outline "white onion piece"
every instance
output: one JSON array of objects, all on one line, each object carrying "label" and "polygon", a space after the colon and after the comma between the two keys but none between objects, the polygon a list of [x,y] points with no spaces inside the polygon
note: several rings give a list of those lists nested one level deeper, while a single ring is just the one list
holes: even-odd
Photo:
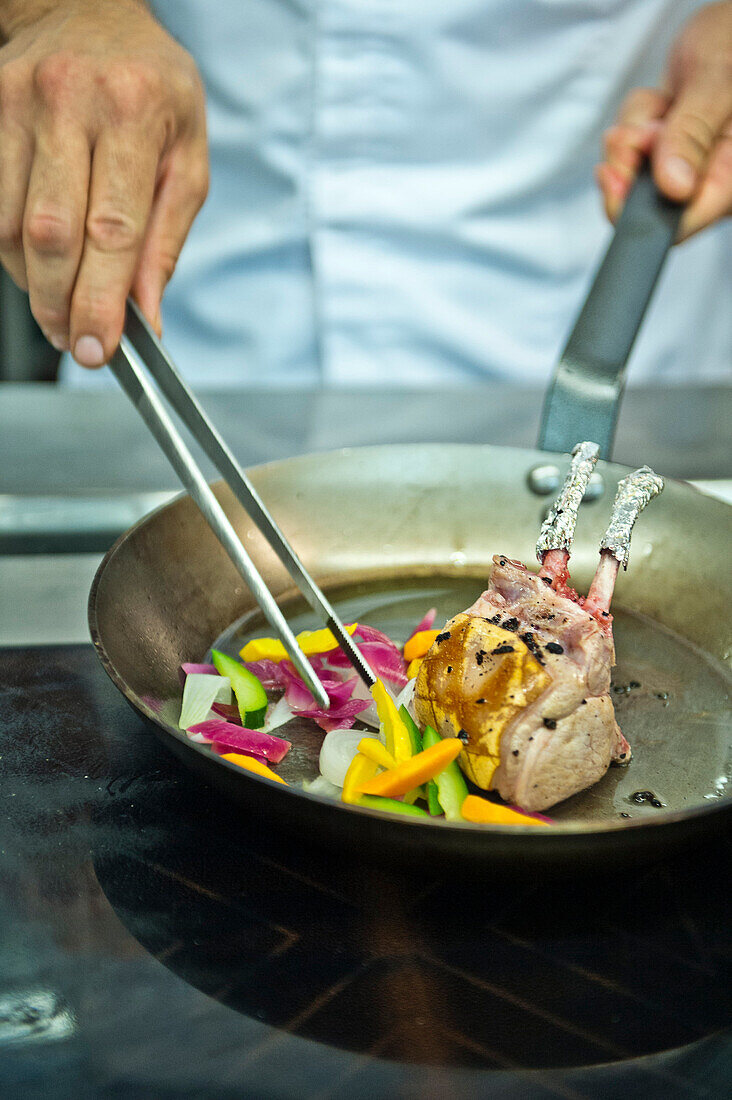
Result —
[{"label": "white onion piece", "polygon": [[179,728],[186,730],[208,718],[214,702],[230,704],[232,696],[230,679],[227,677],[202,673],[191,673],[186,676],[183,693]]},{"label": "white onion piece", "polygon": [[264,732],[270,732],[280,727],[285,724],[293,718],[293,712],[284,695],[278,701],[269,708],[267,714],[265,722],[262,728]]},{"label": "white onion piece", "polygon": [[336,729],[326,734],[321,747],[319,761],[320,771],[323,777],[340,788],[342,788],[347,771],[358,750],[358,745],[362,738],[370,735],[362,730],[344,729]]},{"label": "white onion piece", "polygon": [[363,711],[358,714],[358,721],[378,730],[379,726],[379,720],[376,709],[370,690],[363,681],[359,677],[351,695],[351,699],[359,699],[368,700],[370,704],[369,708]]},{"label": "white onion piece", "polygon": [[329,797],[340,800],[341,796],[341,788],[330,782],[321,775],[309,782],[303,783],[303,789],[309,793]]},{"label": "white onion piece", "polygon": [[415,717],[414,710],[414,698],[416,686],[416,677],[408,681],[395,700],[395,704],[398,710],[403,704],[414,720]]}]

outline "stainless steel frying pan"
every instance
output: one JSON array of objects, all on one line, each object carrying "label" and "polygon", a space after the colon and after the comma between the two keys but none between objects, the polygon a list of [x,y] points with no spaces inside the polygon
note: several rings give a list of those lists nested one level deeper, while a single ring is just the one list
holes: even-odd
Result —
[{"label": "stainless steel frying pan", "polygon": [[[732,509],[680,483],[671,483],[637,523],[628,574],[619,578],[614,605],[618,659],[614,682],[617,717],[635,752],[629,768],[613,768],[597,785],[553,809],[554,828],[539,830],[396,818],[308,794],[301,784],[316,775],[321,733],[302,723],[287,728],[294,747],[278,770],[291,786],[274,785],[212,755],[178,730],[181,662],[204,660],[212,644],[236,653],[247,637],[268,632],[250,593],[192,501],[184,496],[148,517],[117,541],[98,569],[89,602],[90,629],[100,660],[116,686],[178,756],[247,809],[249,830],[284,826],[334,846],[406,858],[572,864],[575,860],[630,856],[688,839],[728,819],[727,781],[732,771],[729,690]],[[565,463],[549,452],[456,444],[367,448],[288,460],[250,471],[256,488],[308,569],[344,620],[359,618],[403,638],[430,605],[445,619],[468,605],[485,585],[494,552],[531,562],[543,508],[536,471]],[[614,240],[561,362],[547,402],[542,439],[553,450],[568,450],[580,438],[596,438],[609,453],[626,358],[673,233],[674,216],[650,212],[651,190],[626,209],[626,231]],[[295,628],[314,625],[293,597],[289,577],[225,485],[217,486],[217,497]],[[628,472],[622,467],[599,463],[606,492],[582,507],[571,561],[573,581],[581,591],[589,585],[617,481]],[[623,283],[613,266],[635,273]]]},{"label": "stainless steel frying pan", "polygon": [[[245,773],[191,742],[176,727],[181,698],[180,663],[202,659],[217,640],[233,653],[248,635],[267,632],[263,620],[230,561],[189,498],[181,498],[142,521],[113,547],[99,569],[89,601],[92,637],[104,667],[127,699],[153,724],[168,746],[212,784],[218,784],[254,814],[249,827],[268,828],[281,823],[332,843],[450,857],[572,860],[578,856],[629,852],[682,838],[718,821],[728,805],[725,783],[732,767],[726,662],[730,651],[730,508],[680,483],[668,483],[664,493],[638,521],[628,574],[619,579],[615,602],[618,661],[615,678],[618,719],[635,752],[629,768],[613,768],[598,785],[555,808],[552,830],[505,829],[391,818],[306,794],[299,782],[315,776],[321,735],[303,725],[287,733],[295,746],[279,769],[292,786],[286,789]],[[527,474],[549,456],[537,452],[487,446],[425,445],[352,450],[290,460],[252,470],[253,481],[308,567],[345,619],[360,617],[401,637],[435,603],[443,617],[467,605],[483,587],[495,551],[530,562],[543,505],[527,486]],[[610,503],[609,494],[582,507],[572,560],[574,580],[581,590],[590,582]],[[216,493],[275,595],[287,606],[290,580],[226,489]],[[605,481],[612,485],[627,472],[623,467],[600,464]],[[313,620],[291,603],[291,621],[297,627]],[[651,791],[662,807],[632,800],[637,792]]]}]

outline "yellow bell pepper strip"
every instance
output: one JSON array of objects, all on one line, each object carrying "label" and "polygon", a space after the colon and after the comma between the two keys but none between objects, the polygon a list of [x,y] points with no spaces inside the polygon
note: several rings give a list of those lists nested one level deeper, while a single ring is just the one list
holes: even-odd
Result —
[{"label": "yellow bell pepper strip", "polygon": [[456,738],[448,738],[390,769],[359,785],[361,793],[391,797],[403,795],[440,773],[450,763],[456,759],[463,747],[462,742]]},{"label": "yellow bell pepper strip", "polygon": [[[241,658],[246,662],[267,659],[277,662],[290,658],[283,644],[279,639],[271,638],[259,638],[248,642],[240,651]],[[338,642],[330,629],[325,628],[313,631],[303,631],[297,635],[298,645],[308,657],[328,652],[338,647]],[[352,636],[359,625],[354,623],[346,626],[347,632]]]},{"label": "yellow bell pepper strip", "polygon": [[411,741],[408,729],[400,715],[392,698],[382,682],[378,678],[370,690],[375,702],[379,720],[383,727],[387,749],[394,758],[398,764],[409,759],[412,755]]},{"label": "yellow bell pepper strip", "polygon": [[468,795],[465,799],[462,806],[462,818],[472,823],[483,824],[538,826],[549,826],[550,822],[528,815],[523,814],[509,807],[497,804],[475,795]]},{"label": "yellow bell pepper strip", "polygon": [[425,655],[431,647],[441,630],[423,630],[415,634],[405,643],[403,653],[405,661],[410,662]]},{"label": "yellow bell pepper strip", "polygon": [[358,751],[385,769],[394,768],[397,762],[378,738],[371,738],[365,737],[358,743]]},{"label": "yellow bell pepper strip", "polygon": [[406,793],[403,797],[404,802],[412,804],[421,799],[426,801],[426,790],[424,785],[421,785]]},{"label": "yellow bell pepper strip", "polygon": [[410,662],[407,668],[407,677],[409,680],[414,679],[418,676],[421,666],[423,662],[423,658],[416,658]]},{"label": "yellow bell pepper strip", "polygon": [[[468,788],[456,759],[451,763],[438,775],[434,777],[437,805],[443,810],[447,820],[460,820],[462,807],[465,799],[468,794]],[[441,740],[436,731],[428,725],[423,732],[423,744],[427,747],[440,744]],[[429,803],[430,793],[428,790],[428,801],[431,813],[435,798],[435,791],[431,795],[433,802]]]},{"label": "yellow bell pepper strip", "polygon": [[354,757],[346,773],[341,797],[343,802],[354,804],[358,803],[360,799],[360,789],[361,785],[374,777],[379,770],[380,765],[359,752]]},{"label": "yellow bell pepper strip", "polygon": [[372,809],[405,815],[428,818],[429,816],[426,811],[419,807],[395,800],[390,798],[362,795],[357,804]]},{"label": "yellow bell pepper strip", "polygon": [[228,754],[222,754],[221,758],[237,765],[256,774],[284,785],[288,785],[283,779],[267,766],[249,756],[242,754],[230,753]]}]

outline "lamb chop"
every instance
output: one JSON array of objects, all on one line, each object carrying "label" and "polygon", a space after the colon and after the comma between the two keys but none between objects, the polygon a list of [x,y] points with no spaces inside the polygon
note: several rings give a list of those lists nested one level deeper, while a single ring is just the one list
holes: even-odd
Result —
[{"label": "lamb chop", "polygon": [[620,481],[609,526],[601,542],[600,562],[586,599],[569,587],[569,556],[579,506],[599,453],[596,444],[582,443],[575,448],[568,476],[541,530],[536,550],[542,567],[532,574],[523,564],[501,555],[494,557],[489,586],[472,606],[449,621],[422,662],[414,692],[417,719],[436,728],[443,736],[460,736],[466,744],[459,760],[464,771],[480,788],[497,790],[501,797],[529,811],[542,810],[597,782],[613,761],[628,763],[631,749],[616,724],[609,688],[614,656],[610,603],[620,564],[627,568],[630,533],[639,513],[662,488],[664,483],[646,466]]}]

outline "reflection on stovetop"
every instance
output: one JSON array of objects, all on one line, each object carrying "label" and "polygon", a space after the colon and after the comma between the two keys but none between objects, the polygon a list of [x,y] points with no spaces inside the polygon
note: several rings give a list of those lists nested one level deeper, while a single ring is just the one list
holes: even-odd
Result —
[{"label": "reflection on stovetop", "polygon": [[[121,934],[96,885],[86,854],[105,896],[136,941],[185,982],[252,1019],[333,1047],[403,1063],[491,1070],[594,1066],[685,1047],[730,1026],[732,1015],[728,930],[729,842],[722,837],[667,862],[577,878],[435,876],[389,865],[329,853],[303,837],[281,836],[269,820],[247,818],[186,772],[115,693],[87,648],[0,654],[0,670],[13,734],[6,743],[2,767],[21,782],[20,847],[8,869],[28,886],[27,866],[42,863],[54,849],[53,873],[38,876],[57,936],[72,940],[78,927],[90,929],[99,952],[113,940],[115,956],[140,950]],[[663,1095],[689,1084],[671,1068],[657,1069],[650,1062],[646,1077]],[[85,921],[74,920],[84,906]]]},{"label": "reflection on stovetop", "polygon": [[[637,1056],[687,1044],[730,1023],[729,989],[719,951],[725,927],[724,887],[694,860],[682,870],[661,864],[638,872],[545,882],[496,879],[442,881],[321,852],[271,833],[269,823],[243,820],[240,814],[212,804],[217,797],[187,777],[174,787],[150,772],[127,788],[128,799],[112,798],[99,806],[100,833],[114,842],[94,855],[94,867],[105,894],[136,939],[183,979],[235,1009],[289,1031],[344,1048],[408,1061],[467,1066],[578,1066]],[[197,803],[196,811],[181,823],[181,807]]]}]

